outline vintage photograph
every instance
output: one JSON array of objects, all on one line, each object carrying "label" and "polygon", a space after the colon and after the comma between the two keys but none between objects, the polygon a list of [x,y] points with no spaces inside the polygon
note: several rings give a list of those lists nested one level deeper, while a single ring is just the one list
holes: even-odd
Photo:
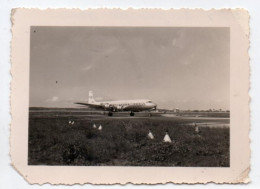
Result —
[{"label": "vintage photograph", "polygon": [[28,139],[28,165],[69,166],[139,166],[162,167],[230,167],[230,27],[161,27],[93,26],[30,26],[29,92]]},{"label": "vintage photograph", "polygon": [[145,9],[140,10],[100,9],[77,10],[57,9],[40,10],[36,9],[13,9],[12,14],[12,49],[11,58],[12,66],[11,103],[10,154],[13,166],[30,184],[125,184],[130,183],[134,184],[199,183],[248,183],[250,167],[250,147],[249,84],[249,15],[246,10],[238,9],[204,10],[173,10]]}]

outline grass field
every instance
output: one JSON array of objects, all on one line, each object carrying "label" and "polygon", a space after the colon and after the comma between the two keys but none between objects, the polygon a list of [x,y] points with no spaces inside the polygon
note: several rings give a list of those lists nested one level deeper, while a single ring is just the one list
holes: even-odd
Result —
[{"label": "grass field", "polygon": [[[75,114],[70,113],[66,114],[57,112],[49,112],[35,113],[30,113],[29,120],[29,138],[28,165],[69,165],[92,166],[164,166],[219,167],[228,167],[230,154],[229,142],[230,138],[229,127],[200,127],[200,131],[197,135],[190,123],[199,120],[185,117],[165,117],[161,116],[143,117],[109,117],[102,115],[94,115],[82,116],[82,114]],[[169,143],[162,142],[167,130],[173,142]],[[146,137],[150,128],[155,138],[152,140]],[[101,131],[92,127],[94,122],[97,126],[102,125]],[[207,123],[208,119],[202,119],[198,121]],[[75,121],[74,125],[68,124],[69,120]],[[216,118],[215,123],[224,121]]]}]

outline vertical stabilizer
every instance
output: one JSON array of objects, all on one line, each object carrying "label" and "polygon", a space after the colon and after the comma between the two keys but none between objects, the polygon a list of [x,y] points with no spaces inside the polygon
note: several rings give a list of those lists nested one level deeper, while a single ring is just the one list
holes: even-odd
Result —
[{"label": "vertical stabilizer", "polygon": [[88,103],[92,104],[90,103],[95,103],[94,97],[93,96],[93,92],[91,91],[89,91],[89,94]]}]

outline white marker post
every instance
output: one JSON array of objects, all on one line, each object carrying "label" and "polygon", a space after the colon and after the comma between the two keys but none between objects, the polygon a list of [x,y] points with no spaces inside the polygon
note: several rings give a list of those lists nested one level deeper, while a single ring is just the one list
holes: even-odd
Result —
[{"label": "white marker post", "polygon": [[195,129],[195,133],[198,134],[199,132],[199,128],[197,124],[195,123],[193,123],[194,129]]},{"label": "white marker post", "polygon": [[93,128],[96,129],[96,125],[94,124],[93,123]]},{"label": "white marker post", "polygon": [[168,136],[168,132],[166,132],[166,134],[163,140],[165,142],[172,143],[172,141],[169,135]]},{"label": "white marker post", "polygon": [[98,130],[102,130],[102,126],[100,125],[98,129]]},{"label": "white marker post", "polygon": [[198,135],[199,131],[199,128],[196,124],[195,129],[195,133],[197,133]]},{"label": "white marker post", "polygon": [[154,139],[154,137],[151,131],[149,129],[148,138],[150,139]]}]

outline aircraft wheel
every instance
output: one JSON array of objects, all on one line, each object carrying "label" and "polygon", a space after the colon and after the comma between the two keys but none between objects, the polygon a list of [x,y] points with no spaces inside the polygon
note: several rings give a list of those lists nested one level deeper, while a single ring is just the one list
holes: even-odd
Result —
[{"label": "aircraft wheel", "polygon": [[113,114],[114,113],[110,112],[109,111],[108,116],[112,116]]},{"label": "aircraft wheel", "polygon": [[134,116],[134,112],[132,112],[131,111],[130,116]]}]

